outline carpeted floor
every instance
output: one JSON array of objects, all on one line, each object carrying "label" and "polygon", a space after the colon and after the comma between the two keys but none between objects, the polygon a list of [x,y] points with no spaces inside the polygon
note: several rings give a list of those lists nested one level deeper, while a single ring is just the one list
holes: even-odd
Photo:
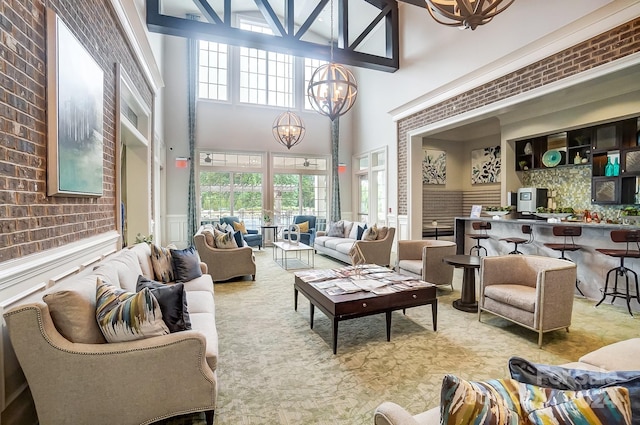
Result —
[{"label": "carpeted floor", "polygon": [[[384,314],[340,322],[337,356],[331,352],[331,323],[317,308],[313,331],[309,326],[309,302],[301,295],[297,312],[293,308],[293,271],[285,271],[273,263],[271,248],[255,252],[257,264],[257,281],[239,280],[216,284],[216,321],[219,338],[218,378],[220,387],[215,419],[215,425],[285,424],[290,425],[318,424],[350,425],[373,424],[373,410],[383,401],[394,401],[414,414],[438,405],[442,378],[446,374],[454,374],[467,379],[484,379],[508,376],[507,359],[515,355],[540,363],[560,364],[576,360],[583,354],[610,343],[639,335],[638,318],[631,317],[624,307],[614,307],[606,304],[594,309],[594,301],[575,297],[572,331],[557,331],[545,335],[543,349],[537,347],[537,334],[488,314],[479,322],[476,315],[452,309],[451,302],[459,296],[461,273],[456,269],[454,291],[439,289],[438,331],[433,333],[430,306],[408,309],[405,317],[399,312],[393,312],[391,342],[386,342]],[[318,254],[315,259],[315,268],[335,268],[345,265]],[[172,425],[200,424],[204,422],[200,416],[179,418],[166,422]]]}]

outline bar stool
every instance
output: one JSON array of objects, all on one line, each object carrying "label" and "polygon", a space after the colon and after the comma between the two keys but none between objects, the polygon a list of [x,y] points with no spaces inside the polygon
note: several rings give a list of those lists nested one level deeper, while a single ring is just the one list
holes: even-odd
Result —
[{"label": "bar stool", "polygon": [[[565,255],[566,251],[572,252],[577,251],[582,249],[582,247],[575,244],[574,237],[578,237],[581,236],[582,228],[578,226],[554,226],[552,230],[554,236],[561,236],[564,238],[562,243],[544,243],[545,246],[551,249],[561,252],[561,256],[558,258],[573,261]],[[583,297],[584,294],[579,287],[577,278],[576,281],[576,288]]]},{"label": "bar stool", "polygon": [[[635,298],[640,304],[640,293],[638,283],[638,277],[636,272],[624,266],[624,262],[625,258],[640,258],[640,231],[636,230],[614,230],[610,232],[610,237],[613,242],[621,243],[626,242],[626,249],[595,249],[601,253],[616,258],[620,258],[620,265],[608,271],[602,298],[596,305],[597,308],[605,299],[607,295],[612,295],[611,304],[618,297],[624,297],[626,301],[629,313],[633,316],[630,306],[630,302],[631,298]],[[635,296],[629,293],[629,274],[632,274],[635,280]],[[618,276],[625,276],[626,280],[625,292],[618,289]],[[610,274],[615,272],[615,280],[613,290],[608,291]],[[630,250],[630,243],[635,243],[635,250]]]},{"label": "bar stool", "polygon": [[468,234],[469,238],[476,240],[476,244],[469,250],[469,255],[473,255],[474,249],[480,257],[480,249],[484,250],[486,257],[488,254],[487,249],[480,244],[480,240],[488,239],[491,237],[487,234],[487,230],[491,229],[491,222],[472,222],[472,228],[477,231],[481,231],[481,233]]},{"label": "bar stool", "polygon": [[512,237],[502,238],[499,240],[514,244],[514,249],[508,254],[524,254],[518,250],[518,245],[523,244],[530,244],[533,240],[533,234],[532,229],[530,225],[522,225],[521,230],[523,234],[528,234],[530,239],[526,239],[517,237]]}]

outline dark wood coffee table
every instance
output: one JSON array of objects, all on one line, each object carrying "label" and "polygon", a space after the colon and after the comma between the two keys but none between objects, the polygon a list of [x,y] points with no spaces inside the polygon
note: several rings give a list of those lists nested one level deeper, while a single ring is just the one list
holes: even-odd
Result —
[{"label": "dark wood coffee table", "polygon": [[432,308],[433,331],[437,331],[437,309],[436,286],[432,284],[425,286],[417,286],[401,291],[388,294],[377,295],[371,292],[363,291],[338,295],[328,295],[325,289],[320,289],[312,282],[308,282],[296,274],[294,286],[294,307],[297,312],[298,291],[302,293],[310,302],[310,326],[313,330],[315,307],[319,308],[332,322],[332,341],[333,353],[336,354],[337,350],[338,322],[342,321],[382,313],[386,313],[386,331],[387,341],[390,341],[391,331],[391,315],[393,311],[403,309],[403,314],[406,308],[415,307],[430,304]]}]

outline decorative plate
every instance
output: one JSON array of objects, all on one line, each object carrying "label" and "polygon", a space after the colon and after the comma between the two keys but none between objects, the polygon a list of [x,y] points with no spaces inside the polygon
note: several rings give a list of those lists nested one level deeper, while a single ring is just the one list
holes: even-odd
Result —
[{"label": "decorative plate", "polygon": [[550,168],[553,167],[557,166],[560,162],[562,158],[562,157],[559,151],[555,150],[548,150],[543,154],[542,158],[542,162],[545,166]]}]

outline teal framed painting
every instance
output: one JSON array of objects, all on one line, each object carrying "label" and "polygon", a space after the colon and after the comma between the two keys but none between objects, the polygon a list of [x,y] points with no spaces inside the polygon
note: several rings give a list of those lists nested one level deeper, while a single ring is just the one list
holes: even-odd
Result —
[{"label": "teal framed painting", "polygon": [[102,69],[80,42],[52,9],[47,9],[47,130],[48,136],[47,151],[47,192],[49,196],[81,196],[98,197],[103,195],[103,108],[104,74]]}]

